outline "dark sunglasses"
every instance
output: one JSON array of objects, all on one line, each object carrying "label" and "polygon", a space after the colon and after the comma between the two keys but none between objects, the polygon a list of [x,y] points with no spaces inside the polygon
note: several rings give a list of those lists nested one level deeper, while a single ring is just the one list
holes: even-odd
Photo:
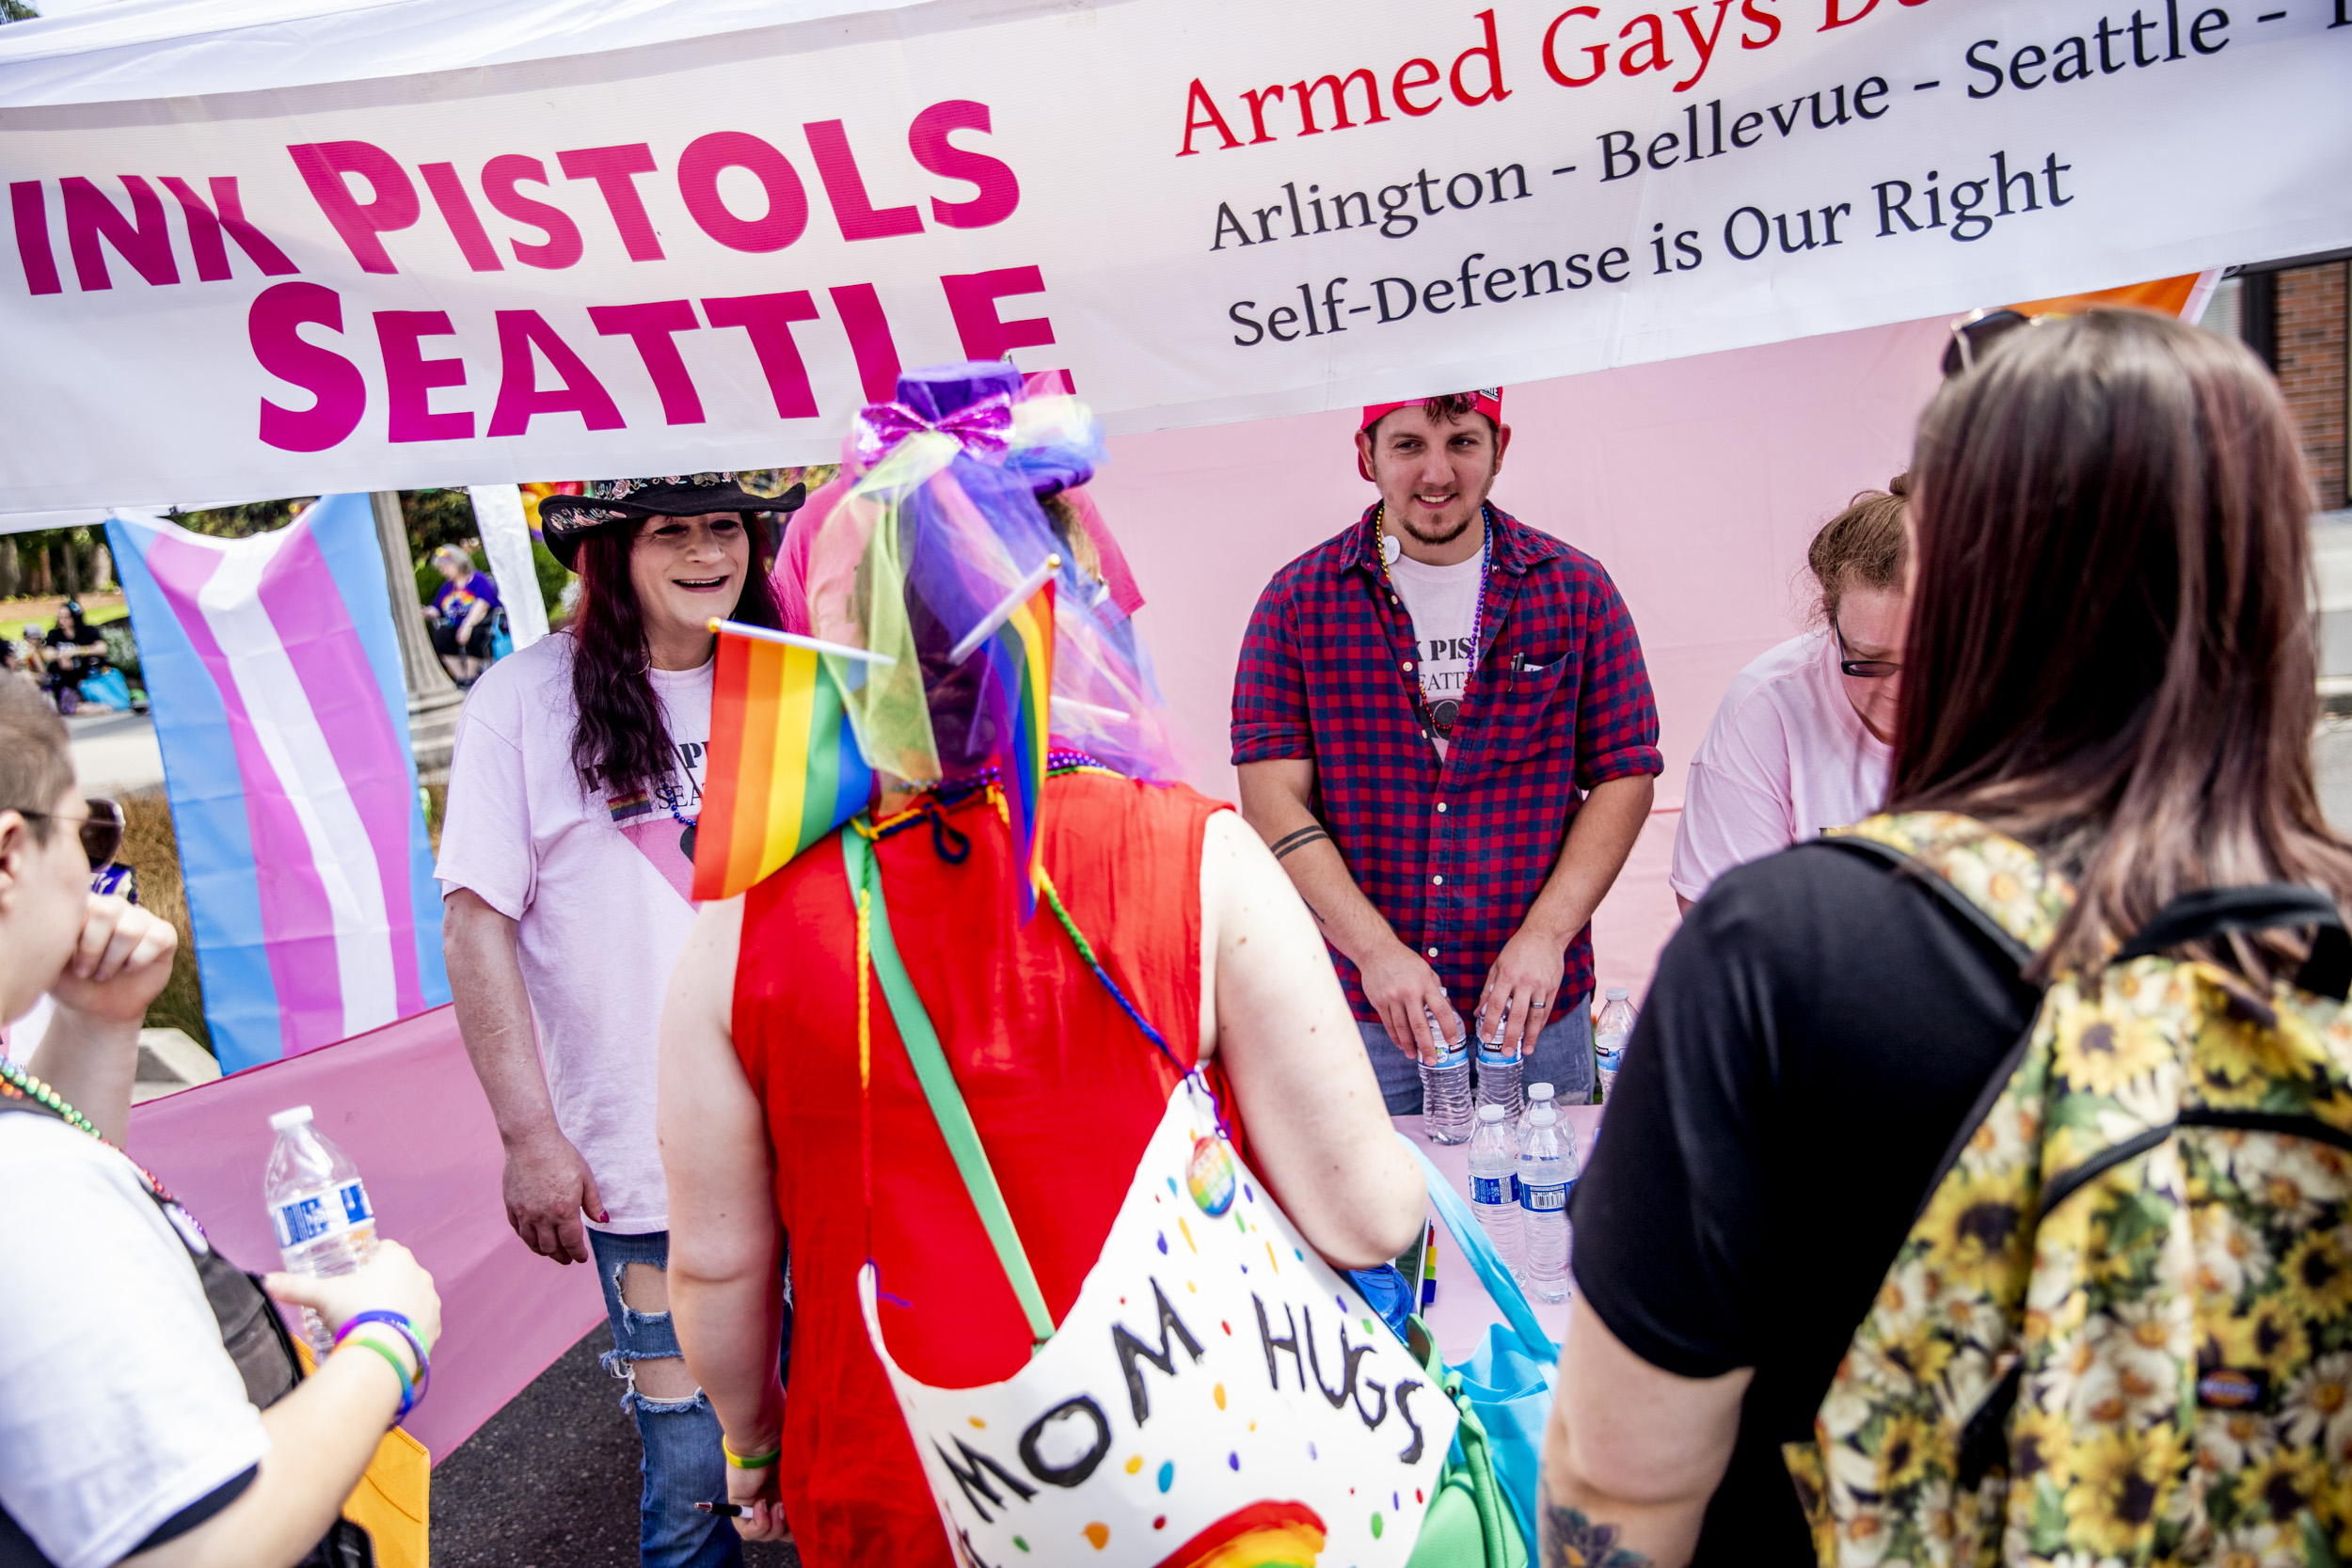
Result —
[{"label": "dark sunglasses", "polygon": [[2010,309],[1979,309],[1950,324],[1952,341],[1947,346],[1942,362],[1942,374],[1948,380],[1972,370],[1993,345],[2012,331],[2034,325],[2048,317],[2029,316]]},{"label": "dark sunglasses", "polygon": [[84,851],[93,870],[111,863],[120,849],[124,833],[124,818],[118,803],[109,799],[86,799],[87,816],[76,817],[38,811],[19,810],[20,816],[75,823]]},{"label": "dark sunglasses", "polygon": [[1831,624],[1842,657],[1838,665],[1843,674],[1859,679],[1884,679],[1896,675],[1902,667],[1899,661],[1856,659],[1851,657],[1851,650],[1834,616]]}]

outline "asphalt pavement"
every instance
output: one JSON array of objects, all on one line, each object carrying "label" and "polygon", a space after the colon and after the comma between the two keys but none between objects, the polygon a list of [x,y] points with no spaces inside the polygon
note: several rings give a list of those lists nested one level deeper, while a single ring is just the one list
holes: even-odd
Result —
[{"label": "asphalt pavement", "polygon": [[[620,1404],[621,1385],[598,1366],[597,1355],[612,1345],[609,1329],[600,1323],[433,1470],[431,1559],[435,1568],[637,1568],[641,1447],[633,1425]],[[745,1568],[799,1568],[800,1559],[790,1545],[754,1544],[745,1546]]]}]

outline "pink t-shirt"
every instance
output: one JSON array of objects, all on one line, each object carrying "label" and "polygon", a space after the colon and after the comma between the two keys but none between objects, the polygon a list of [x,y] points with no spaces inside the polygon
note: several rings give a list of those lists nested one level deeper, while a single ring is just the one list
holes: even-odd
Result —
[{"label": "pink t-shirt", "polygon": [[571,764],[573,638],[559,633],[494,665],[469,693],[457,729],[437,876],[447,892],[463,886],[517,923],[518,955],[558,1125],[590,1165],[614,1232],[640,1233],[666,1228],[666,1192],[655,1132],[657,1037],[666,986],[694,920],[691,863],[681,847],[682,823],[698,816],[711,701],[712,669],[650,673],[672,740],[673,770],[653,789],[612,799],[585,795]]},{"label": "pink t-shirt", "polygon": [[1694,901],[1726,870],[1875,813],[1883,801],[1891,770],[1891,749],[1869,733],[1844,692],[1831,634],[1826,629],[1784,641],[1756,659],[1734,678],[1692,762],[1671,863],[1669,881],[1675,893]]}]

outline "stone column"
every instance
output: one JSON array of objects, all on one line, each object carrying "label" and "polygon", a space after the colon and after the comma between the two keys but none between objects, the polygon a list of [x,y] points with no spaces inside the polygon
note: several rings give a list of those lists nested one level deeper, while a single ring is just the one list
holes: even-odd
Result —
[{"label": "stone column", "polygon": [[436,655],[417,602],[414,566],[398,492],[378,490],[371,495],[379,544],[385,562],[390,611],[402,658],[407,694],[409,732],[421,784],[445,784],[456,722],[463,697]]}]

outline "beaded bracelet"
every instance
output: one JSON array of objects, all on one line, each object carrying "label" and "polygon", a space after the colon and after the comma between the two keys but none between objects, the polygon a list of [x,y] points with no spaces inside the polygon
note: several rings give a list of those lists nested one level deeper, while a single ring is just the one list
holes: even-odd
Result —
[{"label": "beaded bracelet", "polygon": [[738,1454],[723,1435],[722,1442],[723,1454],[730,1466],[746,1470],[761,1469],[773,1465],[780,1460],[782,1450],[780,1443],[764,1453],[748,1456]]},{"label": "beaded bracelet", "polygon": [[[362,1334],[347,1341],[353,1345],[368,1349],[377,1354],[391,1367],[399,1380],[402,1390],[401,1405],[394,1418],[395,1424],[405,1418],[414,1407],[417,1392],[402,1357],[390,1347],[371,1335]],[[339,1342],[337,1348],[342,1348],[342,1342]]]}]

